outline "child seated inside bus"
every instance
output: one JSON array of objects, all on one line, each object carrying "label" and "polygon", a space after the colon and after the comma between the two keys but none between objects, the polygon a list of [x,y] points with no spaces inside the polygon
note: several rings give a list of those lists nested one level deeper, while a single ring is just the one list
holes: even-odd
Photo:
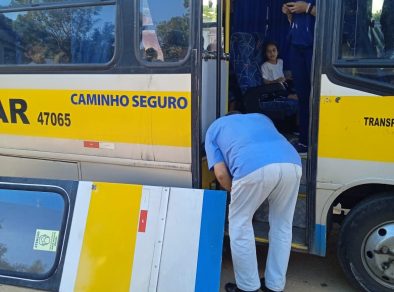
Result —
[{"label": "child seated inside bus", "polygon": [[291,88],[291,83],[292,83],[290,79],[286,79],[283,70],[283,60],[278,57],[279,51],[277,46],[275,42],[270,41],[265,44],[265,52],[266,62],[263,63],[261,67],[262,76],[264,84],[272,84],[279,83],[283,85],[286,90],[288,98],[293,99],[297,99],[297,96]]}]

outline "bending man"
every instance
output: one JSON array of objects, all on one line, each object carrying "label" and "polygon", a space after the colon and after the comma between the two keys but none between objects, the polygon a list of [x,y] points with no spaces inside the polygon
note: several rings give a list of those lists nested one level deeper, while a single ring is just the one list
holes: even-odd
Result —
[{"label": "bending man", "polygon": [[231,202],[229,208],[229,230],[232,255],[236,284],[228,283],[225,288],[227,292],[257,291],[261,287],[258,271],[254,233],[252,223],[252,219],[255,212],[266,198],[269,202],[269,248],[265,274],[265,283],[262,287],[263,291],[282,291],[285,286],[285,279],[290,253],[292,237],[292,223],[302,170],[300,158],[297,152],[289,142],[278,132],[269,118],[261,114],[245,114],[235,113],[217,119],[209,128],[206,135],[205,145],[209,168],[214,170],[215,175],[222,187],[231,192]]}]

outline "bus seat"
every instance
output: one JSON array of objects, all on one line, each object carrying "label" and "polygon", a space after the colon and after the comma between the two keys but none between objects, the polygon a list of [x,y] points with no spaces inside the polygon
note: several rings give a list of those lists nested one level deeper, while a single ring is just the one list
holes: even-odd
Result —
[{"label": "bus seat", "polygon": [[263,49],[264,37],[257,33],[248,33],[236,32],[231,37],[231,55],[230,64],[235,76],[236,82],[241,92],[242,98],[240,109],[247,113],[251,113],[255,112],[264,114],[271,118],[277,126],[283,123],[285,132],[288,128],[289,124],[295,124],[295,122],[288,123],[289,119],[291,120],[295,119],[298,106],[297,100],[287,99],[287,89],[281,84],[273,84],[267,85],[263,84],[260,66],[263,61]]},{"label": "bus seat", "polygon": [[252,34],[248,33],[237,32],[237,33],[232,34],[230,43],[231,47],[231,60],[232,68],[235,74],[239,88],[244,95],[249,88],[257,87],[261,85],[261,75],[260,70],[255,58],[255,53],[256,43],[254,38]]},{"label": "bus seat", "polygon": [[288,92],[282,83],[274,83],[248,89],[243,98],[243,105],[246,113],[260,113],[264,114],[270,118],[281,132],[290,132],[295,130],[296,126],[296,119],[298,107],[298,101],[287,97]]},{"label": "bus seat", "polygon": [[266,41],[267,41],[265,36],[262,33],[258,32],[257,32],[252,33],[252,34],[255,40],[256,45],[255,46],[255,51],[254,56],[255,60],[259,67],[261,74],[261,66],[264,62],[265,58],[264,45]]}]

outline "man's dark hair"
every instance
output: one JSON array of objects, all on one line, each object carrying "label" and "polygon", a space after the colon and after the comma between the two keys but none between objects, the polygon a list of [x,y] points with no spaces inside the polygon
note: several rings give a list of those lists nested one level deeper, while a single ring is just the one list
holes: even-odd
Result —
[{"label": "man's dark hair", "polygon": [[236,114],[243,114],[239,111],[236,110],[232,111],[231,111],[224,115],[227,116],[228,116]]}]

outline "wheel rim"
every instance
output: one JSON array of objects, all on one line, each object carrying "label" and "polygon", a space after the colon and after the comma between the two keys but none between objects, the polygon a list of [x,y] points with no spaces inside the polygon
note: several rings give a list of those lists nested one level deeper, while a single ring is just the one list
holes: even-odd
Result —
[{"label": "wheel rim", "polygon": [[364,240],[361,251],[362,255],[363,265],[372,278],[373,278],[382,285],[390,289],[394,289],[394,222],[386,222],[370,231]]}]

